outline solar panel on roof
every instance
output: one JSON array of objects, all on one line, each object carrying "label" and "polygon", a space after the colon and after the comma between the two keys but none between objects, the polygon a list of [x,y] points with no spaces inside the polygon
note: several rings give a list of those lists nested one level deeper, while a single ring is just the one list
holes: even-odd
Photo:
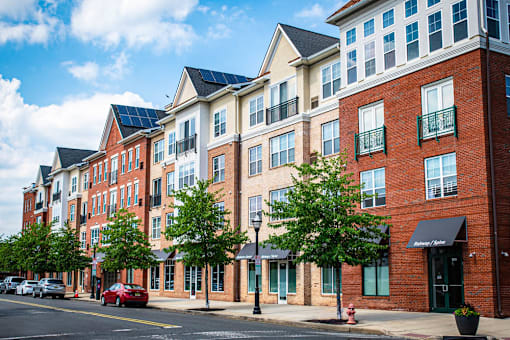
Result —
[{"label": "solar panel on roof", "polygon": [[148,128],[152,127],[152,126],[149,119],[144,117],[140,117],[141,122],[144,127]]},{"label": "solar panel on roof", "polygon": [[118,116],[122,125],[141,128],[153,128],[159,126],[155,123],[159,120],[158,111],[153,109],[119,105],[112,105],[113,109]]},{"label": "solar panel on roof", "polygon": [[234,75],[225,73],[224,75],[226,79],[228,84],[236,84],[237,82],[237,80],[235,76]]},{"label": "solar panel on roof", "polygon": [[199,71],[204,81],[213,82],[215,82],[215,80],[211,72],[212,71],[206,70],[201,69]]},{"label": "solar panel on roof", "polygon": [[223,84],[227,84],[227,82],[222,72],[212,71],[214,77],[217,83]]},{"label": "solar panel on roof", "polygon": [[120,115],[121,114],[128,114],[128,111],[126,106],[118,105],[117,104],[117,109]]},{"label": "solar panel on roof", "polygon": [[247,82],[247,78],[245,76],[237,75],[236,76],[236,77],[238,81],[238,83],[242,83]]},{"label": "solar panel on roof", "polygon": [[130,117],[127,115],[120,115],[121,122],[123,125],[132,126],[132,123]]}]

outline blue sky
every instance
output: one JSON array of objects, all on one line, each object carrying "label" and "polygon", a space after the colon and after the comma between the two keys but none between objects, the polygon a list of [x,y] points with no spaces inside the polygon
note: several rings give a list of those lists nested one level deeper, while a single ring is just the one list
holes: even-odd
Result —
[{"label": "blue sky", "polygon": [[334,36],[339,35],[336,28],[323,22],[326,18],[343,4],[346,0],[326,0],[319,2],[295,0],[250,1],[146,0],[91,0],[73,1],[51,0],[0,0],[0,192],[0,235],[18,232],[21,228],[22,188],[34,181],[39,163],[51,165],[53,154],[56,146],[97,149],[109,103],[152,106],[160,108],[169,103],[174,94],[183,66],[192,66],[251,76],[256,76],[277,23],[283,23]]}]

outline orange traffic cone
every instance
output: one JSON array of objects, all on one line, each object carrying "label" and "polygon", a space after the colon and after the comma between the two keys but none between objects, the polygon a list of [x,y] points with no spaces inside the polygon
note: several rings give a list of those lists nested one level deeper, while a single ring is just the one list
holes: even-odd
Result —
[{"label": "orange traffic cone", "polygon": [[75,290],[74,298],[78,298],[79,297],[78,294],[78,290]]}]

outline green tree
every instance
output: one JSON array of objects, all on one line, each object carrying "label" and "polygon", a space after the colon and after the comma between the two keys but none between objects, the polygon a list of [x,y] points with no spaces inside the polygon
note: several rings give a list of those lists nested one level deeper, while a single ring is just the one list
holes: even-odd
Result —
[{"label": "green tree", "polygon": [[320,156],[311,164],[289,165],[296,170],[297,174],[292,176],[293,188],[287,195],[287,202],[283,201],[267,202],[270,211],[266,213],[273,221],[269,226],[276,229],[286,229],[283,233],[274,234],[269,236],[268,242],[281,249],[287,249],[297,254],[296,262],[302,262],[313,263],[320,267],[335,267],[336,279],[337,318],[341,320],[340,285],[340,277],[342,262],[352,266],[367,264],[380,257],[380,252],[387,247],[373,241],[387,236],[379,230],[378,226],[384,224],[389,217],[373,215],[359,209],[361,200],[369,196],[361,194],[360,185],[354,184],[353,174],[346,171],[347,164],[345,152],[338,157],[331,157],[327,158]]},{"label": "green tree", "polygon": [[2,236],[0,239],[0,272],[13,272],[23,270],[21,261],[22,257],[17,251],[20,234],[12,235],[6,237]]},{"label": "green tree", "polygon": [[166,227],[164,234],[168,240],[174,240],[173,245],[168,248],[168,252],[177,251],[184,254],[183,259],[184,263],[189,266],[197,266],[206,270],[205,277],[206,308],[209,309],[208,267],[232,263],[238,245],[245,243],[248,239],[245,232],[240,232],[240,228],[231,228],[229,219],[225,217],[231,212],[221,208],[216,204],[222,200],[223,196],[219,191],[213,192],[207,191],[212,181],[204,180],[199,180],[194,187],[186,187],[174,193],[174,203],[171,207],[178,213],[173,217],[173,224]]},{"label": "green tree", "polygon": [[53,235],[51,231],[52,224],[41,223],[41,224],[36,223],[27,226],[19,236],[18,241],[16,244],[16,251],[21,258],[20,261],[22,270],[29,270],[35,273],[55,272],[56,268],[52,260],[52,243]]},{"label": "green tree", "polygon": [[147,235],[137,228],[141,221],[133,214],[124,209],[120,209],[109,221],[113,222],[109,225],[109,229],[103,230],[103,245],[108,242],[108,245],[101,248],[101,251],[105,254],[103,263],[101,265],[103,270],[116,272],[125,269],[146,269],[158,264],[157,259],[151,251]]}]

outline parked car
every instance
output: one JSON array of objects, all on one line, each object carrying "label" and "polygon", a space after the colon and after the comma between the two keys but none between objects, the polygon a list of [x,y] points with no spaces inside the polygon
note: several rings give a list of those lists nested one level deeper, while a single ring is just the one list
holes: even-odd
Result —
[{"label": "parked car", "polygon": [[141,286],[134,284],[116,283],[108,289],[103,292],[101,296],[101,304],[104,306],[110,303],[114,303],[117,307],[121,307],[122,305],[133,304],[141,305],[143,308],[147,305],[149,297],[148,296],[148,292]]},{"label": "parked car", "polygon": [[38,296],[38,297],[43,298],[46,296],[52,296],[52,298],[58,297],[63,299],[65,295],[65,286],[62,280],[53,278],[42,278],[38,283],[38,284],[33,287],[32,295],[34,298]]},{"label": "parked car", "polygon": [[7,276],[2,285],[2,293],[6,294],[12,292],[10,293],[15,293],[16,289],[16,288],[21,282],[25,280],[25,278],[24,277],[12,276]]},{"label": "parked car", "polygon": [[16,288],[16,295],[19,295],[32,294],[33,290],[33,287],[38,284],[38,281],[32,280],[25,280],[19,284]]}]

